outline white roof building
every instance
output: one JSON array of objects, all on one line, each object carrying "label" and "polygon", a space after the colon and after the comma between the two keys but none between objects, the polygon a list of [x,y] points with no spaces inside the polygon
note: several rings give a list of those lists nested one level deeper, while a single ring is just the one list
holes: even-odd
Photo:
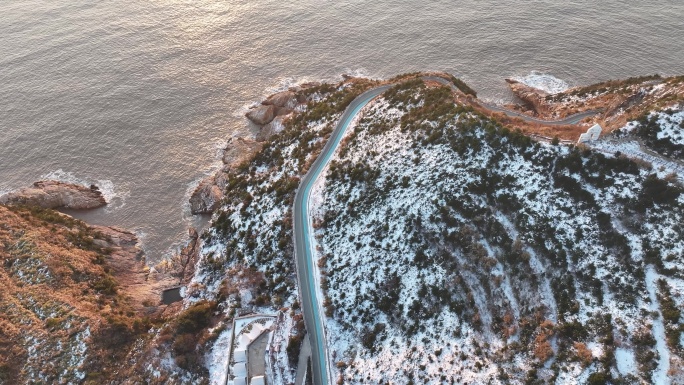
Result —
[{"label": "white roof building", "polygon": [[589,128],[586,133],[581,134],[579,138],[578,143],[582,143],[592,141],[599,139],[600,135],[602,131],[602,127],[598,124],[595,124],[595,125]]},{"label": "white roof building", "polygon": [[254,378],[253,376],[250,382],[250,385],[265,385],[265,380],[264,376],[255,376]]},{"label": "white roof building", "polygon": [[246,377],[235,377],[233,381],[233,385],[247,385]]}]

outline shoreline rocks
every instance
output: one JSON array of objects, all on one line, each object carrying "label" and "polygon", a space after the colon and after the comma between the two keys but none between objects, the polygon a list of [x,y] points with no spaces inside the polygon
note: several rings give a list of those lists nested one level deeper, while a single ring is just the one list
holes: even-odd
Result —
[{"label": "shoreline rocks", "polygon": [[281,131],[284,127],[285,122],[299,105],[307,102],[306,95],[297,91],[316,86],[318,83],[308,83],[300,86],[273,94],[262,101],[260,105],[249,110],[245,115],[250,121],[260,127],[254,139],[240,138],[231,138],[228,142],[222,156],[224,166],[215,174],[202,179],[189,198],[190,207],[192,215],[203,214],[209,214],[218,208],[224,197],[224,191],[226,184],[225,176],[227,172],[236,168],[260,151],[271,136]]},{"label": "shoreline rocks", "polygon": [[294,109],[299,102],[297,96],[294,91],[289,90],[285,91],[279,92],[268,97],[266,100],[262,101],[262,105],[272,105],[279,108],[283,109],[290,110]]},{"label": "shoreline rocks", "polygon": [[263,148],[264,144],[253,140],[242,138],[231,138],[228,142],[224,151],[222,159],[224,165],[221,170],[212,175],[202,179],[191,195],[189,201],[192,215],[203,214],[210,214],[219,206],[224,196],[224,191],[226,184],[225,176],[226,172],[236,168],[241,164],[246,161]]},{"label": "shoreline rocks", "polygon": [[224,197],[224,192],[226,184],[226,173],[237,168],[241,164],[250,159],[265,146],[270,137],[283,130],[285,123],[299,106],[307,103],[309,99],[306,92],[300,92],[322,84],[318,82],[308,82],[270,95],[257,106],[250,109],[245,115],[249,121],[259,126],[259,130],[253,139],[236,137],[229,139],[222,155],[223,167],[213,175],[206,177],[200,181],[198,185],[192,193],[189,199],[192,215],[203,214],[210,214],[218,208]]},{"label": "shoreline rocks", "polygon": [[246,117],[251,121],[256,124],[260,126],[270,123],[275,117],[277,112],[277,107],[273,105],[262,105],[252,109],[246,113]]},{"label": "shoreline rocks", "polygon": [[530,87],[518,81],[511,79],[505,79],[513,93],[526,104],[524,105],[539,116],[546,116],[550,111],[549,105],[546,101],[546,98],[549,94],[541,90]]},{"label": "shoreline rocks", "polygon": [[106,205],[107,203],[104,196],[97,186],[93,185],[89,187],[74,184],[51,180],[40,181],[35,182],[32,187],[25,188],[0,196],[0,204],[13,205],[28,205],[51,209],[62,208],[81,210],[98,208]]},{"label": "shoreline rocks", "polygon": [[203,179],[198,186],[193,192],[189,200],[192,214],[194,215],[199,214],[204,214],[213,212],[219,206],[224,195],[223,190],[217,182],[219,174]]}]

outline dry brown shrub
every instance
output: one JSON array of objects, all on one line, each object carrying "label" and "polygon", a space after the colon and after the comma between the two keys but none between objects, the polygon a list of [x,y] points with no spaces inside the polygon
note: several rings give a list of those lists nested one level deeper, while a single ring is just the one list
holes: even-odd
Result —
[{"label": "dry brown shrub", "polygon": [[591,351],[587,348],[586,344],[579,342],[575,342],[574,341],[573,346],[576,352],[576,354],[578,358],[584,365],[588,365],[592,360],[593,356]]},{"label": "dry brown shrub", "polygon": [[554,323],[548,319],[543,321],[540,325],[538,334],[535,339],[533,352],[534,356],[542,362],[546,361],[553,356],[553,350],[549,341],[548,340],[553,334]]}]

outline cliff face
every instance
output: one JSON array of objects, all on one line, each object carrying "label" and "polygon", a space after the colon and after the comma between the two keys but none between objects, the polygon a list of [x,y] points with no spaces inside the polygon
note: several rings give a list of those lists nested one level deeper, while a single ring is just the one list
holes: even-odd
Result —
[{"label": "cliff face", "polygon": [[543,91],[527,86],[524,84],[512,79],[506,79],[512,92],[525,103],[525,106],[536,116],[547,116],[550,111],[550,107],[546,101],[547,93]]}]

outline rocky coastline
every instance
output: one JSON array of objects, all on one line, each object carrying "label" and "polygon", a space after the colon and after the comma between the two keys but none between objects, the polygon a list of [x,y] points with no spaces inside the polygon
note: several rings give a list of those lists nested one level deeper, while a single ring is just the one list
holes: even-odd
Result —
[{"label": "rocky coastline", "polygon": [[512,79],[505,79],[510,89],[521,103],[505,106],[511,109],[524,113],[532,117],[547,120],[556,120],[587,111],[597,111],[598,115],[594,122],[599,123],[608,131],[621,127],[628,121],[636,119],[647,111],[658,109],[663,107],[670,103],[684,98],[684,84],[679,77],[662,77],[658,75],[651,75],[618,80],[611,80],[587,86],[579,86],[571,88],[559,93],[551,94],[542,90],[526,85],[519,81]]},{"label": "rocky coastline", "polygon": [[257,134],[253,138],[238,137],[230,138],[223,152],[222,158],[223,166],[218,172],[201,180],[191,195],[189,200],[192,214],[210,214],[219,207],[224,195],[226,184],[226,173],[236,169],[239,165],[247,161],[263,148],[265,142],[283,129],[285,124],[298,107],[307,103],[307,95],[303,91],[320,84],[318,83],[306,83],[272,94],[265,99],[258,105],[250,109],[245,115],[249,122],[259,127]]},{"label": "rocky coastline", "polygon": [[[147,266],[145,256],[139,238],[132,231],[114,226],[105,226],[85,224],[91,232],[100,236],[92,239],[93,245],[102,250],[107,250],[106,260],[123,291],[132,299],[132,303],[138,311],[154,312],[160,301],[162,291],[182,281],[186,272],[191,270],[179,265],[159,270]],[[96,185],[86,186],[53,180],[36,181],[31,187],[23,188],[0,196],[0,205],[24,207],[30,210],[41,209],[61,209],[84,210],[95,209],[105,206],[107,202],[103,194]],[[56,212],[52,215],[63,217],[67,222],[76,220],[68,214]],[[195,230],[191,229],[191,236],[188,244],[196,244],[198,236]],[[192,259],[186,255],[185,260]]]},{"label": "rocky coastline", "polygon": [[0,204],[11,205],[20,205],[35,206],[52,209],[63,208],[81,210],[92,209],[102,207],[107,204],[106,200],[104,196],[97,186],[93,185],[89,187],[52,180],[45,180],[36,182],[30,187],[25,188],[0,196]]}]

